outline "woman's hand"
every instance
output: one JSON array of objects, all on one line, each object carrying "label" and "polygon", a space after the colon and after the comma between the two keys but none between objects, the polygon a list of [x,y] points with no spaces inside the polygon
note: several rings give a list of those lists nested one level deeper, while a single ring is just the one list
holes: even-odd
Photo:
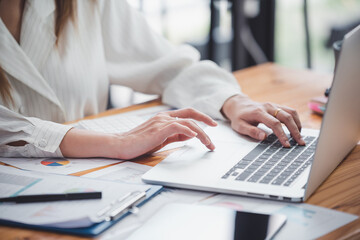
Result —
[{"label": "woman's hand", "polygon": [[270,103],[261,103],[253,101],[245,95],[237,95],[228,99],[223,106],[222,111],[227,118],[231,121],[231,125],[233,129],[241,134],[247,135],[258,140],[264,140],[266,137],[266,133],[256,126],[260,123],[263,123],[267,126],[272,129],[284,147],[291,147],[287,137],[282,128],[282,123],[284,123],[290,132],[292,137],[296,140],[299,145],[306,145],[300,134],[301,129],[301,125],[298,114],[295,110],[288,107],[278,105]]},{"label": "woman's hand", "polygon": [[218,124],[208,116],[194,109],[188,108],[179,110],[164,112],[158,114],[142,124],[128,132],[117,134],[105,134],[93,132],[85,130],[75,129],[71,129],[65,136],[60,146],[63,155],[67,157],[105,157],[123,159],[131,159],[147,153],[152,153],[173,142],[184,141],[196,137],[210,150],[216,149],[209,137],[193,120],[200,121],[210,126],[215,126]]},{"label": "woman's hand", "polygon": [[160,113],[149,120],[128,132],[120,134],[117,134],[122,143],[119,146],[119,154],[118,158],[125,159],[130,159],[148,153],[152,153],[173,142],[186,141],[196,136],[209,150],[214,150],[215,147],[208,136],[192,119],[202,122],[210,126],[215,126],[218,124],[208,116],[196,110],[190,108],[178,110]]}]

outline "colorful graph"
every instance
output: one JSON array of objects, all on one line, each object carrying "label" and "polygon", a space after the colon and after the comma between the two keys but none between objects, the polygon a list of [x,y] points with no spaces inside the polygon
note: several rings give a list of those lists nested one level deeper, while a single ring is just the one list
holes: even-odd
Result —
[{"label": "colorful graph", "polygon": [[71,162],[68,160],[55,160],[51,159],[53,160],[45,160],[41,161],[41,164],[47,166],[63,166],[68,164]]}]

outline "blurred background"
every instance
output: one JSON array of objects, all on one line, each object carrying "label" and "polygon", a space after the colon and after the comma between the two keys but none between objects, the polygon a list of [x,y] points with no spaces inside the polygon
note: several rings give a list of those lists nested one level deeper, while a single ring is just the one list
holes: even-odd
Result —
[{"label": "blurred background", "polygon": [[[332,73],[334,66],[334,57],[332,45],[335,41],[342,39],[347,32],[360,23],[360,0],[150,0],[127,0],[131,5],[143,14],[152,28],[157,32],[165,37],[174,44],[190,44],[200,51],[202,59],[211,59],[227,70],[234,71],[247,67],[269,61],[285,66],[295,68],[308,68],[312,70]],[[124,107],[128,105],[149,100],[157,97],[135,93],[125,88],[116,86],[111,88],[112,102],[113,107]]]}]

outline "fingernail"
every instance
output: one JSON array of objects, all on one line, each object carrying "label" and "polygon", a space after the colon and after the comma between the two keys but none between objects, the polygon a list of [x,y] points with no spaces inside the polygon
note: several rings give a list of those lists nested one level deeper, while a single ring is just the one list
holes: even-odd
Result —
[{"label": "fingernail", "polygon": [[258,135],[258,139],[260,140],[264,140],[266,136],[267,135],[263,132],[260,132]]},{"label": "fingernail", "polygon": [[306,144],[303,138],[300,138],[300,143],[301,145],[305,145]]},{"label": "fingernail", "polygon": [[290,147],[291,146],[289,142],[290,141],[286,141],[285,143],[286,147]]},{"label": "fingernail", "polygon": [[215,145],[212,143],[211,143],[207,146],[208,148],[209,149],[212,151],[215,149]]}]

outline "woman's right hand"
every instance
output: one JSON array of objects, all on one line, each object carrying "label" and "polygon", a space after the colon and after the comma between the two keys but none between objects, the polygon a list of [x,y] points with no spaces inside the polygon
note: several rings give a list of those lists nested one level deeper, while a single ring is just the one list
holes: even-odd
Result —
[{"label": "woman's right hand", "polygon": [[196,110],[189,108],[159,113],[149,120],[128,132],[119,134],[117,135],[121,142],[119,145],[117,158],[124,159],[131,159],[141,155],[154,152],[169,144],[174,142],[185,141],[190,139],[196,137],[210,150],[214,150],[215,148],[209,137],[192,119],[202,122],[210,126],[215,126],[218,124],[208,116]]},{"label": "woman's right hand", "polygon": [[185,141],[190,139],[196,137],[210,150],[216,149],[209,137],[193,120],[200,121],[210,126],[217,126],[216,122],[208,116],[198,111],[191,108],[165,112],[158,114],[142,124],[128,132],[116,134],[105,134],[97,133],[85,130],[71,129],[65,136],[60,146],[63,155],[67,157],[105,157],[121,159],[132,159],[145,154],[154,152],[169,144],[174,142]]}]

